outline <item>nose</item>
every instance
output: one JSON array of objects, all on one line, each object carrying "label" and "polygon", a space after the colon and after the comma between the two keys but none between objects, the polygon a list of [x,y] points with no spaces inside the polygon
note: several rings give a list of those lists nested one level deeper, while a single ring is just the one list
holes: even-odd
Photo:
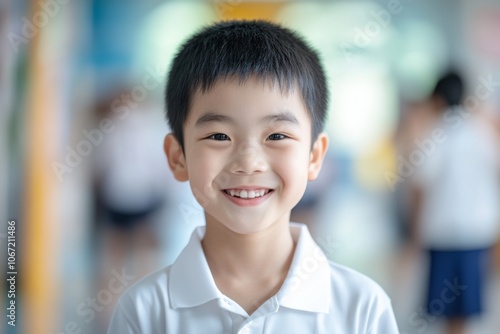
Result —
[{"label": "nose", "polygon": [[265,172],[268,167],[266,157],[259,145],[250,143],[251,142],[246,142],[238,147],[236,151],[232,153],[232,158],[229,167],[229,171],[234,174],[251,174]]}]

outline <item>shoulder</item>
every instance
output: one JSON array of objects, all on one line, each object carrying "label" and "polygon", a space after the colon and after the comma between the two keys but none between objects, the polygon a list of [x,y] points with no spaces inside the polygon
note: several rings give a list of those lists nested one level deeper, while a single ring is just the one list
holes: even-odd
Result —
[{"label": "shoulder", "polygon": [[125,334],[148,333],[156,333],[156,329],[162,332],[166,332],[165,325],[165,305],[169,305],[167,289],[170,266],[151,274],[137,282],[127,289],[120,298],[116,306],[108,329],[108,334]]},{"label": "shoulder", "polygon": [[152,273],[146,276],[135,283],[126,290],[120,299],[120,303],[128,305],[132,303],[136,305],[146,306],[147,305],[151,307],[156,304],[162,303],[168,299],[168,284],[171,266],[169,266]]},{"label": "shoulder", "polygon": [[331,294],[332,292],[330,314],[337,320],[339,316],[346,321],[342,332],[355,332],[355,327],[363,333],[380,333],[395,334],[399,333],[398,327],[395,318],[390,299],[384,290],[372,279],[354,270],[341,265],[330,262]]},{"label": "shoulder", "polygon": [[389,307],[391,302],[386,292],[381,287],[381,286],[372,279],[365,275],[345,266],[329,261],[330,276],[333,298],[340,298],[350,302],[371,304],[376,303],[382,306]]}]

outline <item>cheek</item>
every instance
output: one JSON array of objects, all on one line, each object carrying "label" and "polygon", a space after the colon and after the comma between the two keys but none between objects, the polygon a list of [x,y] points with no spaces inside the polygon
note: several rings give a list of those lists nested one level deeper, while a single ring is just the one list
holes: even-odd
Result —
[{"label": "cheek", "polygon": [[191,158],[188,162],[188,171],[190,171],[190,181],[193,188],[197,187],[199,191],[203,191],[207,195],[212,195],[213,190],[211,189],[214,182],[218,184],[221,182],[218,179],[221,172],[224,168],[224,164],[227,158],[221,156],[215,152],[208,150],[193,150],[190,155]]},{"label": "cheek", "polygon": [[308,169],[309,161],[309,151],[306,149],[299,150],[295,150],[290,152],[282,152],[277,158],[275,164],[275,170],[278,172],[286,186],[290,187],[291,186],[299,188],[305,187],[307,184]]}]

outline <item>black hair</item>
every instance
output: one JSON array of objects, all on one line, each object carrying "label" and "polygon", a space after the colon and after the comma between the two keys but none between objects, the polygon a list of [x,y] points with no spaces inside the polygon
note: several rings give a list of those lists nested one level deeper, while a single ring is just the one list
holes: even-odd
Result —
[{"label": "black hair", "polygon": [[460,104],[463,96],[464,86],[463,81],[460,75],[454,71],[450,71],[440,78],[436,84],[432,95],[436,97],[442,98],[448,107],[454,106]]},{"label": "black hair", "polygon": [[292,31],[274,23],[257,20],[255,21],[225,21],[207,27],[195,34],[184,43],[175,57],[171,66],[166,87],[166,109],[168,122],[174,135],[184,150],[183,127],[187,118],[192,98],[199,88],[203,92],[209,91],[218,80],[233,77],[243,81],[250,77],[270,79],[278,83],[281,90],[285,92],[295,86],[299,88],[303,100],[312,122],[312,143],[323,129],[326,118],[328,95],[325,74],[317,52],[308,45],[302,38]]}]

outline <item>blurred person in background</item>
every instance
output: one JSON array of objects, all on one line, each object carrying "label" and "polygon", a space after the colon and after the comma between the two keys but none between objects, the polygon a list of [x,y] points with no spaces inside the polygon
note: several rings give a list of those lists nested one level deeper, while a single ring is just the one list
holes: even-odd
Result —
[{"label": "blurred person in background", "polygon": [[[165,160],[161,144],[163,139],[164,125],[161,112],[148,107],[147,103],[140,104],[133,100],[129,90],[105,100],[97,109],[99,125],[105,119],[108,123],[108,133],[103,134],[104,138],[98,147],[95,157],[94,175],[97,222],[96,230],[101,242],[99,246],[101,257],[100,262],[101,272],[106,274],[98,284],[105,287],[109,281],[110,268],[120,271],[125,267],[125,272],[138,279],[156,268],[159,262],[159,249],[160,243],[155,222],[161,218],[161,213],[166,197],[166,181]],[[104,314],[102,321],[106,324],[109,314]],[[112,306],[106,309],[112,310]]]},{"label": "blurred person in background", "polygon": [[439,80],[427,104],[429,110],[424,114],[426,118],[412,135],[415,144],[410,154],[410,160],[415,162],[415,170],[411,177],[412,211],[411,241],[413,246],[421,247],[429,252],[430,265],[427,298],[427,311],[430,316],[444,317],[446,333],[453,334],[465,333],[468,321],[471,317],[481,315],[483,311],[483,297],[485,281],[489,264],[489,254],[498,237],[500,189],[499,144],[498,138],[493,127],[479,110],[469,110],[460,105],[463,97],[464,85],[459,74],[450,72]]},{"label": "blurred person in background", "polygon": [[[433,99],[426,99],[405,103],[402,108],[401,117],[395,135],[394,141],[396,146],[396,150],[399,158],[398,163],[398,171],[401,175],[405,171],[408,175],[415,170],[412,167],[405,164],[414,150],[418,148],[414,140],[424,138],[428,132],[436,126],[436,112]],[[411,224],[406,223],[412,220],[412,213],[413,205],[411,200],[412,194],[412,188],[409,182],[397,182],[401,180],[396,179],[394,186],[394,200],[396,204],[397,213],[397,218],[399,222],[399,232],[401,236],[401,240],[405,245],[412,237]],[[411,252],[417,249],[414,247],[407,247],[404,255],[411,257],[416,254]],[[407,257],[403,256],[404,260]]]}]

